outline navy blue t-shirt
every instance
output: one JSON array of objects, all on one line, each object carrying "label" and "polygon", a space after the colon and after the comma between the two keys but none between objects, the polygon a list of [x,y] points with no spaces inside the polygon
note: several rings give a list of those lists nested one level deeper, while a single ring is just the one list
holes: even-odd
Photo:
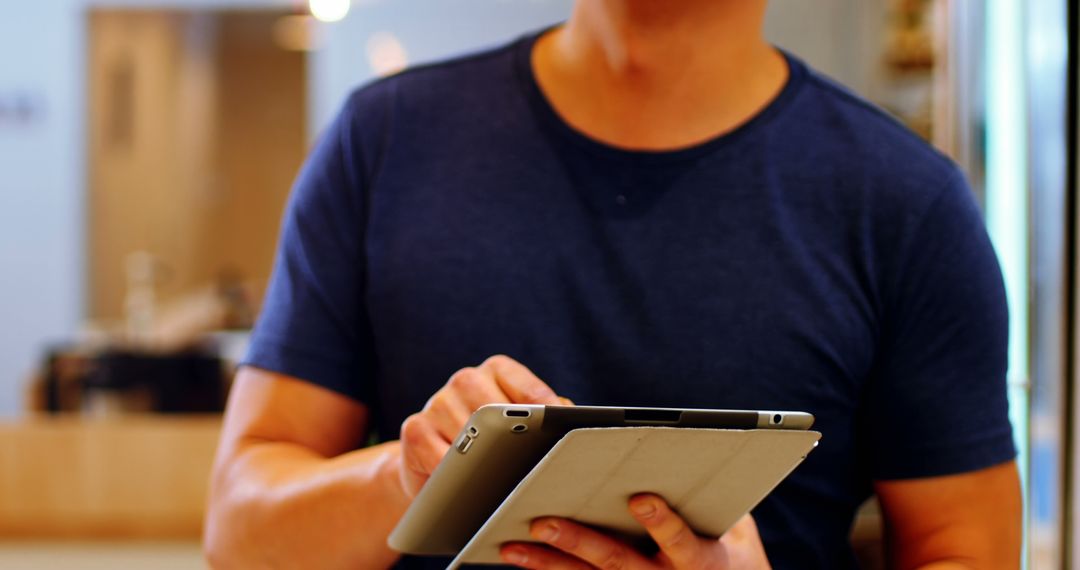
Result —
[{"label": "navy blue t-shirt", "polygon": [[[535,34],[501,49],[400,73],[357,90],[322,138],[299,176],[286,214],[274,274],[246,363],[327,387],[368,405],[381,439],[396,439],[400,425],[458,370],[501,352],[523,362],[561,394],[580,404],[801,410],[814,414],[823,437],[817,450],[753,512],[774,568],[846,568],[854,565],[848,538],[854,511],[870,494],[872,480],[934,476],[974,470],[1007,461],[1014,456],[1005,392],[1007,313],[1000,270],[976,205],[957,167],[884,114],[789,56],[790,78],[780,94],[755,117],[734,130],[697,146],[670,152],[628,151],[600,143],[563,122],[537,86],[528,60]],[[443,567],[446,562],[405,558],[401,568]]]}]

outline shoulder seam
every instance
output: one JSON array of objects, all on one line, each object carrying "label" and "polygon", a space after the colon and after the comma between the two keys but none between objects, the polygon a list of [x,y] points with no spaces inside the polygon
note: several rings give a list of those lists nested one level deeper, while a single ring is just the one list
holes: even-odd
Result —
[{"label": "shoulder seam", "polygon": [[927,147],[930,155],[947,168],[952,170],[955,166],[952,160],[929,142],[921,138],[904,125],[896,118],[884,110],[829,82],[812,69],[807,72],[808,80],[820,89],[840,99],[844,102],[855,107],[859,108],[882,121],[886,122],[904,137]]},{"label": "shoulder seam", "polygon": [[951,166],[947,176],[936,189],[932,197],[914,218],[915,223],[906,241],[902,246],[901,254],[896,257],[900,262],[898,266],[890,268],[890,273],[895,273],[909,264],[912,254],[913,243],[921,235],[930,213],[937,209],[946,196],[958,184],[965,191],[969,191],[962,172],[958,167]]}]

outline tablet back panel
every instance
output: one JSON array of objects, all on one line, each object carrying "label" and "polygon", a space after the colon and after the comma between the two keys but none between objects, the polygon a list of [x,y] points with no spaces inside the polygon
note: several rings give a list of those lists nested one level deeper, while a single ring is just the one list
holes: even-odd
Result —
[{"label": "tablet back panel", "polygon": [[820,438],[819,432],[774,430],[730,430],[656,427],[580,428],[565,435],[520,483],[458,555],[451,567],[464,563],[500,563],[498,546],[509,541],[532,541],[528,533],[530,521],[542,516],[561,516],[607,529],[624,536],[641,536],[646,533],[627,511],[627,500],[636,493],[653,492],[665,498],[700,535],[719,536],[756,505],[806,457]]},{"label": "tablet back panel", "polygon": [[773,412],[734,410],[633,408],[591,406],[553,406],[494,404],[481,407],[475,412],[454,441],[450,449],[388,538],[388,544],[397,551],[425,555],[455,555],[462,549],[508,495],[545,455],[569,431],[586,427],[669,426],[673,429],[708,428],[753,429],[760,426],[773,430],[807,430],[813,422],[813,416],[800,412]]}]

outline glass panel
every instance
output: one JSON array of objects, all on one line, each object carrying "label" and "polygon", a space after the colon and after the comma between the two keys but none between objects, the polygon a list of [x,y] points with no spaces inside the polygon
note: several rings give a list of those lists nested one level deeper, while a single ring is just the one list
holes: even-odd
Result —
[{"label": "glass panel", "polygon": [[1010,411],[1014,424],[1026,497],[1027,561],[1035,568],[1062,567],[1062,499],[1064,495],[1061,473],[1064,424],[1064,312],[1065,136],[1065,103],[1067,36],[1064,1],[987,0],[986,7],[986,206],[988,227],[1000,257],[1008,293],[1011,322],[1009,356]]},{"label": "glass panel", "polygon": [[1024,85],[1024,3],[1020,0],[988,0],[986,7],[986,186],[985,203],[987,226],[1001,262],[1007,292],[1010,318],[1009,363],[1008,379],[1011,417],[1020,458],[1021,474],[1026,490],[1028,479],[1028,400],[1029,294],[1028,187],[1026,95]]},{"label": "glass panel", "polygon": [[1036,568],[1061,568],[1063,486],[1061,473],[1064,450],[1064,332],[1065,328],[1064,291],[1064,244],[1066,164],[1065,111],[1067,49],[1066,8],[1064,0],[1025,2],[1026,17],[1025,58],[1028,107],[1028,144],[1031,221],[1031,370],[1032,374],[1029,473],[1029,547],[1032,566]]}]

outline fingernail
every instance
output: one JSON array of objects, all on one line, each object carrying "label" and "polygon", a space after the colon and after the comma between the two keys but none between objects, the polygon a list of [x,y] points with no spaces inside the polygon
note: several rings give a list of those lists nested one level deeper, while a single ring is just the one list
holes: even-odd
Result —
[{"label": "fingernail", "polygon": [[523,549],[517,548],[504,549],[503,553],[502,553],[504,560],[512,564],[523,565],[528,562],[528,552]]},{"label": "fingernail", "polygon": [[559,527],[554,522],[546,522],[538,528],[536,534],[539,539],[546,542],[553,542],[558,538],[560,531]]},{"label": "fingernail", "polygon": [[630,509],[634,515],[643,518],[648,518],[654,515],[656,511],[655,505],[651,501],[645,500],[635,502],[630,505]]}]

